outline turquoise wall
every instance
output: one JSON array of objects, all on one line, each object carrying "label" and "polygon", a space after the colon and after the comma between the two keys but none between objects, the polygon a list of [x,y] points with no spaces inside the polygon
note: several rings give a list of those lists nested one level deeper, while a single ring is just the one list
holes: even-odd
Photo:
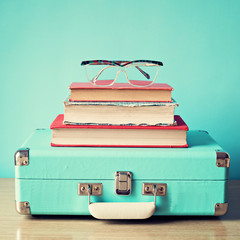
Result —
[{"label": "turquoise wall", "polygon": [[35,128],[48,128],[56,115],[63,112],[63,101],[69,92],[68,87],[72,81],[82,81],[86,80],[80,65],[81,60],[94,59],[150,59],[159,60],[165,63],[157,82],[168,83],[174,87],[173,97],[181,104],[176,111],[184,118],[190,129],[205,129],[216,139],[218,143],[230,153],[231,157],[230,179],[240,179],[240,162],[238,157],[240,148],[238,120],[240,119],[240,103],[239,99],[240,79],[240,27],[240,1],[187,0],[177,1],[78,1],[60,1],[0,0],[0,72],[1,132],[0,136],[1,156],[0,177],[14,177],[13,155],[15,151]]}]

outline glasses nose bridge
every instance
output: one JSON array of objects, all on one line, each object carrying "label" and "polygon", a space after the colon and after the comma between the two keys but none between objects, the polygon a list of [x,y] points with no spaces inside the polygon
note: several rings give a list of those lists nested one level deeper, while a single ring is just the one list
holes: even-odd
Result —
[{"label": "glasses nose bridge", "polygon": [[119,68],[118,73],[122,72],[126,72],[125,66],[119,66]]},{"label": "glasses nose bridge", "polygon": [[124,66],[122,67],[120,67],[120,68],[117,72],[115,80],[116,80],[121,72],[123,72],[126,78],[128,79],[126,71]]}]

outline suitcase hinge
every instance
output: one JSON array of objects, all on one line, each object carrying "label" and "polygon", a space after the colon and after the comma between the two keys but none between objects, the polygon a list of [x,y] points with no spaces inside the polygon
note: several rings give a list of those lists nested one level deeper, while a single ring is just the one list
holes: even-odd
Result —
[{"label": "suitcase hinge", "polygon": [[90,192],[90,194],[94,196],[101,196],[103,192],[103,187],[102,183],[78,183],[78,195],[82,195],[84,196],[88,195],[89,190]]},{"label": "suitcase hinge", "polygon": [[230,157],[228,153],[224,152],[218,152],[216,153],[217,155],[216,163],[217,167],[222,167],[229,168],[230,164]]},{"label": "suitcase hinge", "polygon": [[156,196],[166,196],[167,194],[167,184],[163,183],[143,183],[142,186],[142,195],[154,195],[154,190],[156,187]]},{"label": "suitcase hinge", "polygon": [[115,193],[119,195],[130,195],[131,193],[131,189],[132,173],[128,171],[118,171],[116,172],[115,173]]},{"label": "suitcase hinge", "polygon": [[25,166],[29,165],[29,149],[27,148],[23,150],[18,150],[15,154],[15,166]]}]

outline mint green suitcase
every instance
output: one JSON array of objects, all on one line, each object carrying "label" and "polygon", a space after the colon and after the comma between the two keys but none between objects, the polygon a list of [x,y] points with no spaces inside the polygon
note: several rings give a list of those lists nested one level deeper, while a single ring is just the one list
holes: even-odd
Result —
[{"label": "mint green suitcase", "polygon": [[20,214],[43,215],[49,214],[54,215],[91,215],[100,219],[143,219],[155,215],[223,215],[227,212],[228,204],[227,193],[229,162],[229,155],[204,131],[189,131],[187,137],[189,148],[122,148],[58,147],[51,147],[51,130],[37,129],[15,154],[15,183],[16,209]]}]

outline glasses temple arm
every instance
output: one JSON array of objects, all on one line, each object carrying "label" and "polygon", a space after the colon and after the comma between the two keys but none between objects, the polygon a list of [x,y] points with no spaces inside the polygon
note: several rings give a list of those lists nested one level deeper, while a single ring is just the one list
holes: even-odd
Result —
[{"label": "glasses temple arm", "polygon": [[135,67],[148,79],[150,79],[150,75],[137,66]]}]

